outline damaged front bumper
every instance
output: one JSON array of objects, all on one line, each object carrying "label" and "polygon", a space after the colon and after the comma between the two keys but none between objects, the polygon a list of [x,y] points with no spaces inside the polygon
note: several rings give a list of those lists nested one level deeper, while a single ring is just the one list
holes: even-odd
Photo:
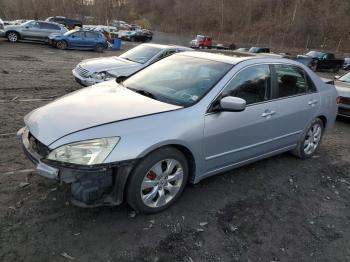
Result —
[{"label": "damaged front bumper", "polygon": [[47,160],[43,155],[38,152],[38,147],[32,140],[31,135],[28,129],[24,127],[25,128],[20,129],[17,134],[21,141],[23,149],[27,156],[36,166],[37,173],[44,177],[57,180],[71,185],[71,191],[72,197],[71,202],[75,205],[82,207],[113,206],[120,205],[123,201],[124,189],[129,175],[137,160],[124,161],[112,163],[89,166],[84,166]]}]

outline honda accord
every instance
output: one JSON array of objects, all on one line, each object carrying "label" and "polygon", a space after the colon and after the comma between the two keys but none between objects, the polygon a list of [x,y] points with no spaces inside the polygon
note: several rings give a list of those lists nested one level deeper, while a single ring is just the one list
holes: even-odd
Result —
[{"label": "honda accord", "polygon": [[334,85],[326,84],[311,70],[298,62],[281,58],[255,57],[231,57],[201,52],[182,52],[164,59],[135,74],[123,81],[119,78],[95,85],[67,95],[31,112],[24,117],[25,126],[18,133],[28,157],[36,164],[39,175],[71,184],[72,203],[82,207],[120,204],[124,200],[138,212],[149,213],[158,212],[168,207],[178,199],[187,183],[197,183],[210,176],[288,151],[303,159],[311,157],[318,149],[325,130],[332,127],[336,118],[338,97]]}]

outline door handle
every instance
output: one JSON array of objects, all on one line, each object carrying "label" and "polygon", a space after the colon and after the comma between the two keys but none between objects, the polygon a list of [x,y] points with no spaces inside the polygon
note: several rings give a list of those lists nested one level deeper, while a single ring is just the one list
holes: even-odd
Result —
[{"label": "door handle", "polygon": [[310,100],[308,103],[308,105],[312,106],[318,103],[318,100]]},{"label": "door handle", "polygon": [[273,111],[267,110],[260,116],[268,118],[276,114],[276,111]]}]

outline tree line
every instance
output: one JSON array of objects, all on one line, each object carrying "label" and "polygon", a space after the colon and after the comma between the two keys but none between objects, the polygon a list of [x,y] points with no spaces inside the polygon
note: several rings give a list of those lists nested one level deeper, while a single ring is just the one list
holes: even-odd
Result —
[{"label": "tree line", "polygon": [[119,19],[131,22],[140,21],[156,30],[181,34],[208,34],[218,41],[238,43],[242,45],[266,45],[278,47],[293,47],[329,49],[350,52],[350,0],[190,0],[57,0],[0,0],[0,17],[7,19],[32,18],[41,19],[54,15],[61,15],[73,17],[95,23],[105,23],[114,19]]}]

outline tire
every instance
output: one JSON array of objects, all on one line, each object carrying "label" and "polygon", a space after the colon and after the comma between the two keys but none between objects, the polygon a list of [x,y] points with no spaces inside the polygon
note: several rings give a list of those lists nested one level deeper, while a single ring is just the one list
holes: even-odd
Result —
[{"label": "tire", "polygon": [[19,34],[16,32],[9,32],[8,34],[7,32],[7,37],[8,41],[13,43],[17,42],[20,38]]},{"label": "tire", "polygon": [[167,208],[175,202],[181,194],[187,182],[189,170],[187,160],[183,154],[178,150],[172,147],[165,147],[152,152],[140,161],[133,171],[127,185],[126,192],[126,199],[129,205],[137,212],[150,214],[159,212]]},{"label": "tire", "polygon": [[103,52],[104,48],[104,47],[98,44],[98,45],[95,46],[95,51],[101,53]]},{"label": "tire", "polygon": [[66,42],[61,40],[62,41],[59,41],[56,43],[56,47],[61,50],[63,50],[67,49],[67,45],[68,46]]},{"label": "tire", "polygon": [[310,69],[314,72],[317,72],[318,67],[316,62],[312,65],[311,65]]},{"label": "tire", "polygon": [[333,73],[338,73],[340,69],[341,68],[339,64],[334,67],[336,68],[333,68],[333,71],[332,69]]},{"label": "tire", "polygon": [[301,159],[306,159],[312,157],[317,151],[320,145],[323,136],[324,130],[324,126],[323,122],[320,118],[316,118],[311,122],[305,130],[302,136],[295,149],[294,149],[290,152],[295,156]]},{"label": "tire", "polygon": [[201,45],[200,44],[199,49],[203,49],[205,48]]}]

